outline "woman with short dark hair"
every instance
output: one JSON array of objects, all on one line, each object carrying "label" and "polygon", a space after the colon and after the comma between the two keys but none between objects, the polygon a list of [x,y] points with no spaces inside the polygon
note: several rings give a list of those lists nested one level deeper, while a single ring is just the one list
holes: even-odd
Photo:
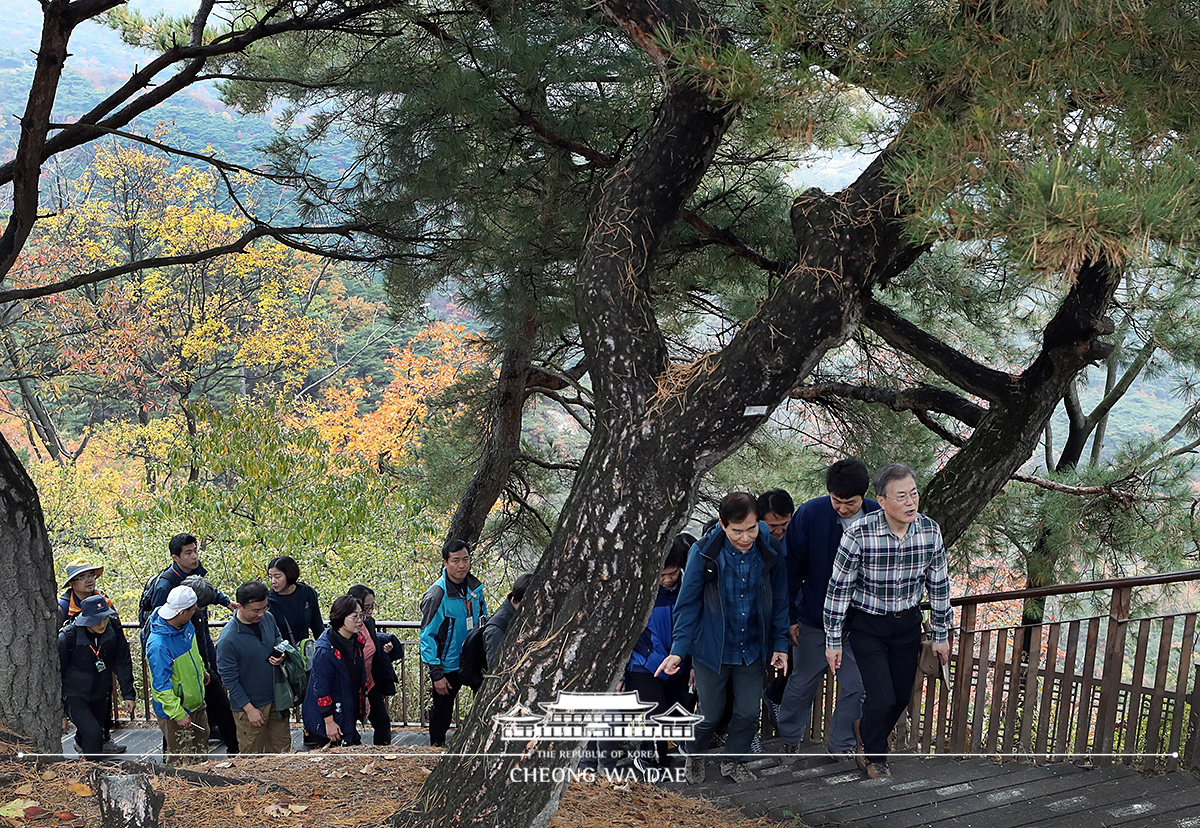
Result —
[{"label": "woman with short dark hair", "polygon": [[358,634],[363,625],[361,604],[354,596],[344,595],[334,601],[330,611],[330,625],[316,641],[308,686],[303,704],[303,720],[307,741],[320,746],[331,744],[354,745],[361,744],[361,738],[356,726],[357,721],[366,717],[366,680],[363,647]]},{"label": "woman with short dark hair", "polygon": [[268,596],[269,610],[276,621],[283,637],[296,646],[305,638],[319,638],[324,627],[316,591],[310,586],[299,580],[300,572],[298,564],[292,557],[284,555],[271,559],[267,567],[268,582],[272,588]]}]

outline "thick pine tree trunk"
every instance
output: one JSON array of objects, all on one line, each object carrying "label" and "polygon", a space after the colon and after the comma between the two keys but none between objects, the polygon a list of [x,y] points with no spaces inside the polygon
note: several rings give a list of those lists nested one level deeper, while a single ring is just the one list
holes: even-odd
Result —
[{"label": "thick pine tree trunk", "polygon": [[[578,743],[513,746],[507,756],[494,718],[520,704],[539,714],[538,702],[552,702],[560,691],[602,692],[611,688],[646,620],[663,553],[688,516],[702,474],[733,451],[766,419],[766,412],[747,412],[747,406],[773,409],[829,349],[844,341],[861,315],[861,287],[905,268],[920,251],[903,243],[894,216],[878,207],[897,203],[883,192],[885,157],[873,164],[855,187],[836,198],[810,194],[792,211],[800,265],[793,269],[758,313],[724,350],[687,367],[672,366],[653,312],[649,276],[659,244],[701,177],[734,113],[699,89],[683,83],[672,86],[644,140],[606,179],[593,214],[578,271],[576,305],[595,395],[594,431],[555,533],[500,654],[498,675],[484,682],[470,718],[428,780],[413,811],[396,814],[393,824],[431,826],[502,825],[513,828],[547,825],[557,809]],[[636,10],[625,6],[627,28],[651,32],[663,17],[636,18]]]},{"label": "thick pine tree trunk", "polygon": [[37,490],[7,441],[0,435],[0,572],[6,573],[10,588],[0,606],[0,727],[6,740],[15,736],[23,749],[33,752],[60,753],[61,685],[56,635],[57,629],[56,596],[52,554]]}]

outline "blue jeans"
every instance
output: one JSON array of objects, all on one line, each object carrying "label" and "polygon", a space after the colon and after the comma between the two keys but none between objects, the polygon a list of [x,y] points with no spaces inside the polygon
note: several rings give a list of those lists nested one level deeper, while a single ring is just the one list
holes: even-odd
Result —
[{"label": "blue jeans", "polygon": [[693,741],[687,753],[702,753],[706,751],[725,708],[727,687],[733,699],[733,716],[729,725],[725,754],[747,756],[751,754],[751,743],[758,726],[762,701],[764,668],[761,658],[750,665],[723,665],[719,671],[713,671],[698,663],[693,664],[696,680],[696,689],[699,700],[699,711],[704,720],[695,726]]},{"label": "blue jeans", "polygon": [[[792,647],[793,671],[789,677],[778,712],[779,735],[788,743],[795,745],[803,741],[810,722],[814,700],[828,668],[825,633],[823,629],[799,623],[798,644]],[[844,647],[842,664],[837,673],[838,697],[828,733],[827,748],[832,753],[854,750],[856,746],[852,723],[861,716],[864,693],[862,679],[852,650]]]}]

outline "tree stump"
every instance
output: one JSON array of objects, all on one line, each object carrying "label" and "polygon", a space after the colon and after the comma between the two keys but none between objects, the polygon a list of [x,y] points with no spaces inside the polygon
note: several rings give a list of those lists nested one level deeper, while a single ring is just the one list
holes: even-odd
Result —
[{"label": "tree stump", "polygon": [[145,775],[102,775],[98,772],[93,779],[101,816],[101,825],[105,828],[158,828],[160,811],[165,797],[153,789]]}]

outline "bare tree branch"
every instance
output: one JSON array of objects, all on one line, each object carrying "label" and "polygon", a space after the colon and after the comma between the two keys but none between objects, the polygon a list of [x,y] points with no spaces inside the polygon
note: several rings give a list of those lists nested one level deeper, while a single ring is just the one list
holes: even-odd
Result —
[{"label": "bare tree branch", "polygon": [[1010,374],[990,368],[979,363],[915,325],[875,299],[868,299],[864,305],[864,322],[892,346],[913,356],[936,373],[970,393],[994,402],[1001,402],[1012,397],[1017,391],[1018,379]]},{"label": "bare tree branch", "polygon": [[1011,479],[1021,482],[1029,483],[1050,490],[1074,495],[1087,496],[1096,495],[1110,497],[1116,500],[1123,506],[1128,507],[1138,500],[1165,501],[1177,499],[1168,495],[1152,494],[1138,494],[1107,485],[1097,486],[1075,486],[1061,483],[1021,472],[1017,472],[1011,475]]},{"label": "bare tree branch", "polygon": [[[112,129],[124,127],[132,120],[196,81],[208,59],[241,52],[257,42],[282,34],[294,32],[337,30],[358,19],[393,6],[389,0],[371,0],[371,2],[336,4],[313,3],[303,14],[269,22],[282,6],[274,6],[247,28],[227,32],[206,44],[175,46],[130,75],[128,80],[66,129],[41,144],[41,151],[18,152],[16,160],[0,165],[0,186],[13,181],[17,162],[40,164],[53,155],[88,142],[105,133],[96,126]],[[155,83],[156,76],[171,66],[185,62],[186,66],[165,81]],[[118,5],[118,0],[106,0],[95,4],[99,7],[91,16]],[[135,98],[138,92],[152,86],[152,90]],[[49,111],[47,106],[43,117],[48,121]],[[66,44],[64,39],[62,46],[64,62]],[[40,88],[35,77],[34,92]],[[55,88],[59,78],[55,76],[53,82]],[[47,80],[43,80],[40,87],[47,86]]]},{"label": "bare tree branch", "polygon": [[579,467],[579,463],[574,461],[570,462],[557,463],[549,462],[528,454],[519,454],[517,459],[540,467],[548,470],[561,471],[578,471]]},{"label": "bare tree branch", "polygon": [[197,263],[225,255],[244,252],[253,241],[262,238],[272,238],[291,247],[314,250],[290,237],[298,235],[330,235],[347,236],[354,232],[366,229],[362,225],[347,224],[330,226],[302,226],[277,228],[266,225],[256,225],[232,242],[186,254],[152,257],[101,270],[93,271],[36,287],[0,290],[0,305],[21,300],[42,297],[105,281],[145,269],[166,267]]},{"label": "bare tree branch", "polygon": [[817,402],[834,398],[851,399],[884,405],[895,411],[933,411],[953,417],[971,427],[977,426],[988,410],[951,391],[924,384],[908,389],[896,389],[856,385],[838,382],[829,382],[803,386],[793,391],[791,396],[795,399]]}]

